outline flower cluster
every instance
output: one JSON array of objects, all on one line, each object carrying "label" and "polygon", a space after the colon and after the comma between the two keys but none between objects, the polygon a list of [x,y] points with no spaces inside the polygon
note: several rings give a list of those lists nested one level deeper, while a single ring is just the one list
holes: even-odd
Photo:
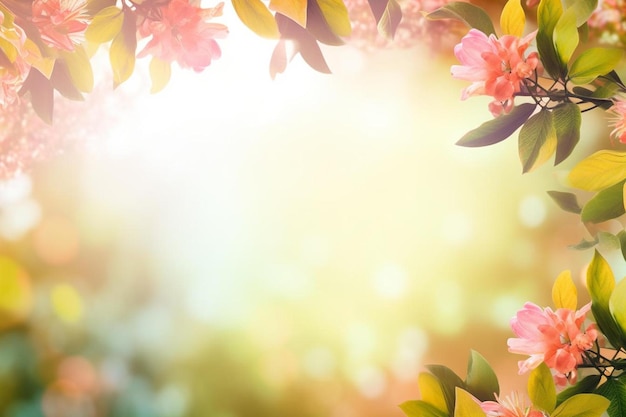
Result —
[{"label": "flower cluster", "polygon": [[583,353],[593,348],[595,342],[598,336],[597,330],[594,324],[589,324],[583,332],[582,327],[591,306],[591,302],[575,312],[571,309],[561,308],[554,311],[548,307],[543,309],[529,301],[517,314],[511,321],[511,327],[518,338],[509,338],[508,343],[509,351],[513,353],[530,355],[528,359],[519,362],[519,374],[525,373],[535,368],[542,362],[546,363],[550,368],[555,370],[555,380],[561,385],[565,385],[566,381],[572,383],[576,382],[576,372],[577,366],[583,363]]},{"label": "flower cluster", "polygon": [[454,78],[471,81],[471,85],[463,90],[462,99],[477,95],[485,95],[492,96],[494,100],[489,107],[494,116],[510,112],[514,104],[514,97],[522,91],[524,79],[537,75],[535,71],[542,72],[537,52],[532,52],[525,58],[525,53],[536,33],[534,32],[522,38],[511,35],[507,35],[497,38],[494,34],[488,35],[476,29],[472,29],[453,50],[462,65],[453,65],[451,71]]}]

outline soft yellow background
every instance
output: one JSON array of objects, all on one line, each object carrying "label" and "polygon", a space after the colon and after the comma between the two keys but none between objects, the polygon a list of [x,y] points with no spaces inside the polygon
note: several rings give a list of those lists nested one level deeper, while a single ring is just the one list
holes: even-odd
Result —
[{"label": "soft yellow background", "polygon": [[[325,49],[333,76],[317,74],[296,57],[285,73],[270,81],[268,67],[273,42],[260,40],[233,21],[229,38],[221,43],[224,55],[202,74],[175,71],[170,85],[160,94],[149,97],[144,65],[129,83],[119,88],[104,111],[97,141],[86,134],[84,143],[38,167],[32,175],[2,184],[0,195],[0,259],[6,263],[4,283],[23,304],[10,306],[0,338],[0,401],[11,416],[47,415],[124,416],[310,417],[401,416],[398,403],[419,397],[415,379],[426,363],[445,363],[463,377],[470,348],[480,351],[498,371],[504,393],[525,387],[525,379],[517,376],[517,356],[507,353],[508,321],[526,300],[549,306],[551,281],[563,270],[570,268],[578,281],[591,254],[566,248],[588,236],[576,216],[560,211],[544,192],[550,189],[566,190],[561,181],[567,167],[546,167],[522,176],[515,137],[489,148],[460,148],[453,144],[466,132],[491,118],[484,97],[460,102],[460,91],[466,84],[448,76],[453,59],[422,48],[365,53],[351,48]],[[571,158],[575,160],[592,148],[596,132],[604,132],[603,120],[587,118],[583,143]],[[30,385],[18,385],[13,376],[20,363],[33,375]]]}]

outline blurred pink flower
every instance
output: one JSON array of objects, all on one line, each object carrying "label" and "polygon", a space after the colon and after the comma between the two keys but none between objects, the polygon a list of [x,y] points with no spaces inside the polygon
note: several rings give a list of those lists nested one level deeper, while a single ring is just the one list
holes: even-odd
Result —
[{"label": "blurred pink flower", "polygon": [[481,403],[481,407],[488,417],[544,417],[544,415],[541,411],[534,409],[530,406],[526,405],[520,398],[516,391],[511,394],[512,395],[504,398],[497,398],[497,401],[486,401]]},{"label": "blurred pink flower", "polygon": [[522,38],[511,35],[506,35],[499,38],[492,34],[488,36],[477,29],[471,29],[467,35],[455,46],[454,53],[462,65],[452,65],[451,72],[454,78],[470,81],[473,83],[462,91],[462,99],[477,95],[486,95],[494,97],[494,101],[490,107],[491,112],[497,117],[502,111],[507,112],[512,108],[515,95],[521,91],[523,80],[532,76],[536,70],[541,70],[537,53],[533,52],[524,58],[524,53],[535,36],[536,31]]},{"label": "blurred pink flower", "polygon": [[511,321],[511,327],[518,338],[509,338],[508,343],[509,351],[513,353],[530,355],[528,359],[519,362],[519,373],[521,374],[533,369],[543,362],[556,372],[555,380],[561,384],[566,380],[573,382],[576,377],[576,369],[583,361],[582,355],[584,351],[591,349],[598,336],[598,332],[593,324],[589,325],[584,331],[581,330],[587,313],[591,307],[591,302],[576,311],[562,308],[553,311],[549,308],[543,309],[532,303],[526,303],[523,307]]},{"label": "blurred pink flower", "polygon": [[83,36],[89,22],[86,8],[87,4],[87,0],[35,0],[32,4],[32,21],[39,30],[42,40],[49,46],[68,51],[73,51],[76,44],[78,44],[83,40]]},{"label": "blurred pink flower", "polygon": [[626,143],[626,100],[618,99],[614,101],[613,106],[608,109],[609,117],[609,126],[614,128],[611,132],[611,136],[617,139],[622,143]]},{"label": "blurred pink flower", "polygon": [[139,57],[150,55],[167,62],[177,61],[181,68],[191,68],[199,73],[211,63],[212,59],[218,59],[221,55],[221,51],[215,39],[225,37],[229,31],[225,25],[206,22],[211,18],[222,14],[223,3],[219,3],[215,8],[203,9],[192,4],[185,0],[172,0],[166,5],[160,8],[160,13],[155,14],[158,18],[152,16],[145,19],[139,28],[139,32],[142,37],[152,36],[152,38],[138,56]]},{"label": "blurred pink flower", "polygon": [[19,26],[13,25],[4,25],[5,15],[0,10],[0,39],[3,43],[2,50],[0,50],[0,108],[5,109],[18,101],[18,92],[28,75],[31,65],[28,61],[30,54],[25,45],[26,40],[26,36],[24,32]]}]

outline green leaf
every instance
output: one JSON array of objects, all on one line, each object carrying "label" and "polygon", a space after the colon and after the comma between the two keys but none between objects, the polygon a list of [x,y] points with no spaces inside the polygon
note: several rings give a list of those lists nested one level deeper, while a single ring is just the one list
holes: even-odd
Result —
[{"label": "green leaf", "polygon": [[583,239],[577,244],[573,245],[569,245],[568,247],[576,250],[586,250],[591,248],[597,245],[599,240],[595,239],[591,241],[589,241]]},{"label": "green leaf", "polygon": [[383,34],[389,38],[394,38],[396,30],[402,18],[402,12],[401,8],[399,4],[396,0],[388,0],[384,12],[379,20],[377,25],[379,32]]},{"label": "green leaf", "polygon": [[110,6],[99,11],[93,18],[85,32],[85,39],[91,42],[98,43],[104,43],[111,40],[121,31],[124,18],[124,12],[116,6]]},{"label": "green leaf", "polygon": [[116,35],[111,43],[109,53],[110,62],[113,70],[114,86],[116,87],[128,79],[133,74],[135,63],[135,56],[137,44],[136,31],[136,16],[131,10],[124,13],[123,25],[121,32]]},{"label": "green leaf", "polygon": [[562,210],[577,214],[580,214],[581,208],[577,200],[577,196],[572,193],[556,191],[547,191],[548,195],[553,199]]},{"label": "green leaf", "polygon": [[579,37],[576,22],[576,16],[573,9],[567,9],[561,16],[554,28],[553,39],[557,53],[560,59],[561,67],[562,68],[566,67],[571,57],[579,42]]},{"label": "green leaf", "polygon": [[600,395],[583,393],[572,396],[559,405],[549,417],[601,417],[602,413],[607,410],[610,401]]},{"label": "green leaf", "polygon": [[[317,3],[328,26],[332,32],[339,36],[349,36],[352,29],[348,14],[348,11],[343,1],[339,0],[316,0]],[[400,18],[402,15],[400,11]]]},{"label": "green leaf", "polygon": [[601,379],[601,375],[597,375],[593,374],[595,375],[590,375],[580,380],[574,385],[570,386],[564,390],[560,392],[557,396],[557,405],[561,404],[565,400],[577,394],[584,393],[592,393],[598,385]]},{"label": "green leaf", "polygon": [[71,80],[75,87],[81,92],[88,93],[92,91],[94,83],[94,79],[93,72],[90,61],[85,51],[81,46],[77,46],[73,52],[63,51],[59,51],[59,53],[66,65]]},{"label": "green leaf", "polygon": [[485,413],[480,406],[476,401],[470,394],[462,389],[457,387],[456,390],[456,403],[454,411],[454,417],[485,417]]},{"label": "green leaf", "polygon": [[561,74],[566,69],[562,66],[553,41],[553,35],[554,29],[563,12],[561,0],[542,0],[539,5],[537,11],[537,20],[538,30],[536,38],[537,47],[540,58],[546,71],[556,79],[561,76]]},{"label": "green leaf", "polygon": [[606,150],[600,150],[585,159],[576,165],[571,171],[568,176],[569,182],[573,187],[588,191],[598,191],[620,182],[626,179],[626,153],[622,152]]},{"label": "green leaf", "polygon": [[457,387],[464,388],[464,383],[459,376],[446,366],[442,365],[427,365],[426,367],[440,382],[445,399],[447,408],[450,414],[455,410],[455,391]]},{"label": "green leaf", "polygon": [[426,15],[428,19],[436,20],[441,19],[456,19],[460,20],[466,24],[471,28],[475,28],[488,35],[497,33],[496,32],[490,17],[483,9],[479,7],[466,2],[452,2]]},{"label": "green leaf", "polygon": [[610,378],[596,390],[596,393],[601,395],[610,401],[607,411],[610,417],[622,417],[626,415],[626,385],[620,380]]},{"label": "green leaf", "polygon": [[552,289],[552,297],[555,308],[563,308],[572,310],[576,310],[577,306],[577,289],[572,279],[570,270],[566,270],[561,273],[554,282]]},{"label": "green leaf", "polygon": [[622,279],[621,281],[616,284],[612,293],[609,300],[609,309],[616,322],[621,330],[622,340],[626,340],[625,334],[626,336],[626,279]]},{"label": "green leaf", "polygon": [[553,109],[553,122],[556,133],[557,145],[555,159],[555,165],[557,165],[567,158],[572,152],[578,143],[580,138],[581,112],[579,106],[571,102],[566,102]]},{"label": "green leaf", "polygon": [[573,12],[576,17],[576,26],[580,27],[584,25],[595,10],[597,8],[598,2],[597,0],[576,0],[568,9],[573,11]]},{"label": "green leaf", "polygon": [[407,401],[399,405],[403,412],[409,417],[448,417],[448,414],[443,412],[435,407],[423,401],[419,400],[410,400],[412,401]]},{"label": "green leaf", "polygon": [[266,38],[278,38],[280,34],[279,33],[275,18],[262,1],[258,0],[232,0],[232,4],[239,19],[250,29],[259,36]]},{"label": "green leaf", "polygon": [[620,242],[620,246],[623,258],[626,260],[626,232],[624,229],[617,234],[617,236]]},{"label": "green leaf", "polygon": [[486,122],[464,135],[456,144],[461,146],[470,147],[479,147],[491,145],[502,141],[510,136],[521,126],[526,122],[536,108],[536,104],[524,103],[513,108],[510,113],[502,115]]},{"label": "green leaf", "polygon": [[619,217],[625,213],[623,187],[624,189],[624,181],[621,182],[600,191],[590,200],[585,204],[581,212],[581,218],[583,222],[601,223]]},{"label": "green leaf", "polygon": [[587,286],[592,302],[592,310],[596,323],[601,331],[613,346],[623,346],[622,341],[622,333],[620,327],[615,321],[610,311],[609,301],[615,286],[615,279],[612,271],[606,260],[595,250],[593,258],[587,270]]},{"label": "green leaf", "polygon": [[63,60],[56,60],[50,80],[53,87],[65,97],[72,100],[84,100],[83,96],[73,83],[70,77],[69,71],[66,64]]},{"label": "green leaf", "polygon": [[447,414],[447,406],[445,397],[441,386],[438,379],[433,375],[426,372],[421,372],[418,376],[418,387],[423,401],[433,406],[445,414]]},{"label": "green leaf", "polygon": [[615,48],[593,47],[582,52],[574,61],[571,66],[569,73],[572,82],[576,84],[583,84],[590,83],[598,77],[610,73],[618,65],[623,55],[623,51]]},{"label": "green leaf", "polygon": [[611,233],[603,231],[598,231],[597,236],[599,242],[599,246],[600,250],[614,251],[620,249],[620,243],[619,238]]},{"label": "green leaf", "polygon": [[519,154],[522,164],[524,173],[528,172],[544,163],[549,158],[554,154],[557,145],[556,134],[552,118],[552,113],[548,110],[542,109],[540,112],[530,117],[520,130],[519,139]]},{"label": "green leaf", "polygon": [[556,390],[553,378],[550,370],[546,364],[542,362],[539,366],[532,370],[529,376],[528,383],[528,391],[531,402],[534,406],[550,414],[554,409],[556,405]]},{"label": "green leaf", "polygon": [[467,375],[465,385],[468,391],[474,396],[481,401],[495,401],[498,394],[499,396],[499,385],[497,377],[494,371],[484,357],[476,351],[472,350],[469,358]]},{"label": "green leaf", "polygon": [[503,9],[500,18],[500,26],[504,34],[508,34],[520,37],[522,36],[525,24],[525,14],[520,0],[508,0]]},{"label": "green leaf", "polygon": [[155,93],[160,91],[166,86],[170,79],[171,75],[171,65],[169,62],[161,60],[153,56],[149,67],[152,83],[151,89],[150,93]]}]

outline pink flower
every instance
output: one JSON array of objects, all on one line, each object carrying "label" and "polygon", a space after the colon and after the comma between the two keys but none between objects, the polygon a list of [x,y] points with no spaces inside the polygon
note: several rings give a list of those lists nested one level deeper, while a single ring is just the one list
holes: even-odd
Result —
[{"label": "pink flower", "polygon": [[87,0],[35,0],[32,4],[32,21],[39,30],[42,40],[49,46],[68,51],[73,51],[76,44],[78,44],[83,40],[83,36],[89,22],[86,8],[87,4]]},{"label": "pink flower", "polygon": [[0,108],[5,109],[18,101],[18,92],[26,79],[30,71],[31,65],[28,60],[31,54],[27,49],[25,44],[27,39],[25,33],[19,26],[13,25],[5,25],[4,15],[0,10],[0,39],[3,43],[2,50],[0,50]]},{"label": "pink flower", "polygon": [[626,100],[616,99],[612,107],[607,110],[609,114],[609,126],[614,128],[613,129],[610,134],[613,137],[617,139],[622,143],[626,143]]},{"label": "pink flower", "polygon": [[540,70],[538,53],[534,52],[524,57],[525,52],[537,32],[533,32],[522,39],[512,35],[506,35],[498,38],[493,34],[489,36],[476,29],[471,29],[468,33],[454,49],[455,55],[463,65],[452,65],[451,72],[454,78],[470,81],[473,83],[462,91],[462,99],[477,95],[486,95],[494,97],[494,103],[489,107],[495,117],[503,111],[508,112],[512,108],[514,96],[521,91],[523,80],[532,76],[536,70]]},{"label": "pink flower", "polygon": [[145,48],[139,53],[138,57],[150,55],[167,62],[177,61],[181,68],[191,68],[199,73],[211,63],[212,59],[218,59],[221,55],[221,51],[215,39],[225,37],[228,32],[227,27],[221,24],[206,22],[211,18],[222,14],[223,2],[214,8],[204,9],[195,6],[184,0],[172,0],[166,5],[160,8],[160,13],[155,14],[158,18],[152,16],[147,18],[139,28],[139,32],[142,37],[153,36]]},{"label": "pink flower", "polygon": [[535,409],[531,406],[527,406],[520,398],[518,394],[515,392],[510,396],[503,398],[497,398],[497,401],[486,401],[481,403],[481,407],[488,417],[544,417],[544,414],[540,411]]},{"label": "pink flower", "polygon": [[577,311],[561,308],[554,312],[549,308],[542,309],[533,303],[526,303],[523,307],[511,321],[511,327],[518,338],[510,338],[508,342],[509,352],[529,355],[528,359],[519,362],[519,373],[521,374],[533,369],[543,362],[556,372],[555,378],[560,384],[567,379],[571,382],[575,381],[577,366],[583,362],[583,352],[592,348],[598,336],[598,332],[593,324],[588,326],[583,333],[581,329],[584,323],[586,314],[591,309],[591,302]]}]

